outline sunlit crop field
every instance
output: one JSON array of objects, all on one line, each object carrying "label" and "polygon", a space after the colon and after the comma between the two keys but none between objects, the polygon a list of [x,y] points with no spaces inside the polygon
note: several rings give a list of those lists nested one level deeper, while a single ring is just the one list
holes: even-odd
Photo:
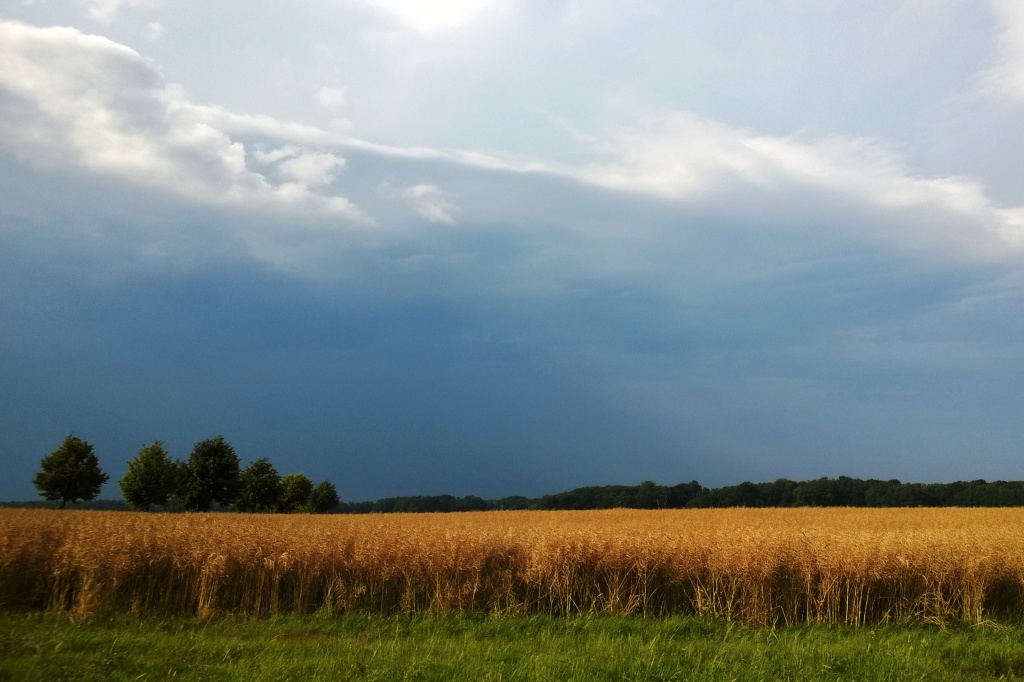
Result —
[{"label": "sunlit crop field", "polygon": [[1,509],[0,514],[0,609],[45,609],[84,618],[114,612],[260,616],[281,612],[372,610],[384,612],[479,611],[503,614],[646,614],[693,613],[752,623],[787,624],[801,621],[856,624],[913,620],[987,620],[1024,615],[1024,509],[763,509],[552,512],[485,512],[458,514],[305,516],[301,515],[167,514]]}]

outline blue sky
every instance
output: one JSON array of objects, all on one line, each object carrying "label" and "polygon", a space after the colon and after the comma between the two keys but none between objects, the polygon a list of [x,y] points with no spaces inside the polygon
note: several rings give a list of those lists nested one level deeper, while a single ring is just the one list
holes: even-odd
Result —
[{"label": "blue sky", "polygon": [[224,0],[11,0],[0,15],[0,499],[31,499],[38,462],[71,431],[93,443],[110,480],[101,496],[118,497],[116,482],[141,446],[158,439],[182,459],[197,441],[221,434],[246,462],[268,456],[280,470],[335,481],[344,500],[411,494],[536,495],[593,484],[698,481],[706,485],[840,475],[921,481],[1024,479],[1024,6],[1015,0],[804,1],[711,3],[500,0]]}]

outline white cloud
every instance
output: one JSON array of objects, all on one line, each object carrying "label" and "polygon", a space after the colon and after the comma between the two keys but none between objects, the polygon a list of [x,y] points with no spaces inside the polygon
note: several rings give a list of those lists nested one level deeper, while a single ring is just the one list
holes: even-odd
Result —
[{"label": "white cloud", "polygon": [[386,198],[404,200],[422,217],[431,223],[455,224],[453,213],[459,212],[459,208],[450,202],[440,188],[432,184],[419,184],[400,189],[394,188],[389,182],[383,182],[378,188],[378,192]]},{"label": "white cloud", "polygon": [[348,104],[346,92],[338,87],[321,86],[315,92],[315,99],[319,107],[333,116],[330,124],[332,129],[342,132],[349,132],[353,126],[352,122],[343,116]]},{"label": "white cloud", "polygon": [[[1020,253],[1024,232],[1021,207],[995,205],[979,183],[963,177],[923,177],[915,174],[898,154],[879,140],[850,136],[803,137],[768,134],[680,111],[661,112],[603,135],[591,130],[574,137],[591,161],[574,164],[490,151],[387,146],[349,137],[341,132],[264,116],[244,114],[192,102],[182,87],[167,83],[154,63],[122,45],[68,28],[41,29],[3,21],[0,34],[0,139],[30,162],[76,166],[206,203],[260,210],[271,208],[364,221],[365,215],[347,198],[331,195],[327,188],[360,186],[367,194],[353,195],[372,203],[377,181],[362,170],[339,174],[347,165],[341,154],[358,153],[374,170],[402,187],[385,196],[405,202],[428,222],[453,224],[461,211],[464,223],[485,213],[505,221],[532,220],[532,199],[511,200],[509,173],[554,187],[565,178],[604,190],[652,196],[675,203],[716,202],[723,214],[747,220],[756,213],[772,225],[803,225],[803,229],[846,230],[839,236],[917,251],[930,250],[967,257]],[[340,114],[348,105],[346,92],[337,87],[321,86],[312,90],[321,109]],[[579,223],[577,212],[551,201],[550,220]],[[413,165],[430,163],[431,182],[416,183],[420,173]],[[473,176],[472,191],[460,183]],[[465,198],[456,207],[451,194]]]},{"label": "white cloud", "polygon": [[79,5],[84,7],[88,16],[95,21],[107,24],[109,24],[122,7],[149,7],[153,5],[156,0],[77,0]]},{"label": "white cloud", "polygon": [[737,197],[753,200],[767,210],[772,200],[776,210],[802,212],[812,203],[820,206],[848,204],[862,210],[881,211],[904,224],[904,231],[896,234],[865,229],[862,236],[900,242],[916,249],[922,246],[952,247],[978,255],[1003,253],[1008,247],[1018,253],[1024,245],[1024,231],[1020,223],[1020,208],[995,206],[978,183],[963,177],[917,177],[910,172],[900,157],[876,140],[850,137],[832,137],[807,141],[798,138],[767,135],[678,112],[667,112],[609,136],[595,148],[606,158],[578,169],[566,168],[564,172],[592,184],[623,191],[640,192],[680,201],[717,200],[735,203]]},{"label": "white cloud", "polygon": [[995,65],[983,74],[982,84],[985,90],[1024,103],[1024,4],[1017,0],[990,0],[990,4],[1001,25],[996,41],[997,45],[997,60]]},{"label": "white cloud", "polygon": [[318,106],[327,111],[334,114],[340,114],[346,109],[346,93],[340,88],[324,86],[317,89],[315,96]]},{"label": "white cloud", "polygon": [[370,0],[371,4],[382,7],[405,23],[422,33],[429,33],[440,29],[458,27],[470,23],[495,0],[432,0],[428,3],[421,0]]},{"label": "white cloud", "polygon": [[160,22],[151,22],[147,24],[145,34],[148,40],[155,42],[161,40],[164,36],[165,32],[165,28]]},{"label": "white cloud", "polygon": [[287,180],[299,183],[309,188],[318,188],[329,184],[335,180],[337,171],[345,165],[344,159],[328,152],[320,152],[291,145],[287,145],[269,152],[255,151],[254,156],[261,162],[275,166],[278,173]]},{"label": "white cloud", "polygon": [[447,200],[441,190],[436,185],[418,184],[404,190],[403,195],[411,204],[418,213],[430,222],[435,223],[455,224],[452,214],[459,209]]},{"label": "white cloud", "polygon": [[167,83],[153,63],[123,45],[69,28],[37,28],[5,20],[0,23],[0,119],[3,123],[1,140],[14,149],[27,161],[57,166],[74,165],[124,181],[149,186],[202,203],[227,205],[256,210],[282,210],[334,216],[356,221],[366,220],[362,212],[344,197],[321,195],[311,189],[327,183],[343,161],[333,155],[308,151],[293,154],[280,169],[286,182],[276,185],[247,165],[246,146],[209,122],[204,108],[191,103],[182,87]]}]

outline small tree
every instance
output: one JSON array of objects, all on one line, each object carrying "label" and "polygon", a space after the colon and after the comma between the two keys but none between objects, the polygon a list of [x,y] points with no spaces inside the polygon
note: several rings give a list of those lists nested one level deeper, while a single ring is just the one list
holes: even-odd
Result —
[{"label": "small tree", "polygon": [[209,511],[215,503],[221,506],[227,506],[233,503],[238,492],[240,473],[240,463],[235,451],[220,435],[196,444],[187,462],[179,466],[180,478],[175,498],[183,508],[189,511]]},{"label": "small tree", "polygon": [[158,440],[151,445],[143,446],[136,457],[128,462],[127,472],[118,483],[125,501],[130,508],[147,512],[151,505],[166,505],[177,487],[177,467],[164,448],[162,443]]},{"label": "small tree", "polygon": [[77,503],[78,499],[85,500],[94,499],[109,478],[100,468],[98,460],[91,444],[71,434],[63,442],[59,448],[41,459],[41,469],[32,480],[44,499],[52,501],[60,500],[60,508],[65,508],[67,502]]},{"label": "small tree", "polygon": [[316,485],[311,492],[307,505],[307,510],[311,513],[327,513],[337,508],[340,503],[340,499],[337,492],[335,485],[330,481],[325,480]]},{"label": "small tree", "polygon": [[239,512],[249,512],[270,511],[276,506],[281,495],[282,488],[281,477],[267,458],[259,458],[241,471],[239,490],[234,506]]},{"label": "small tree", "polygon": [[281,494],[275,510],[281,513],[288,513],[302,511],[306,509],[313,490],[313,483],[304,473],[293,473],[283,477],[281,481]]}]

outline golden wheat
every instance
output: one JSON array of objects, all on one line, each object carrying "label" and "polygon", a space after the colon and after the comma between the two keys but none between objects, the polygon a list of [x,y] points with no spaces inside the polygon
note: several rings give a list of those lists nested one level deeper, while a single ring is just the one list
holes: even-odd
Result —
[{"label": "golden wheat", "polygon": [[899,620],[983,620],[1024,614],[1024,509],[764,509],[556,512],[499,512],[452,514],[336,516],[204,514],[186,515],[0,509],[0,609],[47,609],[82,618],[110,612],[264,615],[283,612],[371,610],[398,612],[462,610],[498,613],[582,613],[647,614],[694,613],[753,623],[785,624],[799,621],[860,624]]}]

